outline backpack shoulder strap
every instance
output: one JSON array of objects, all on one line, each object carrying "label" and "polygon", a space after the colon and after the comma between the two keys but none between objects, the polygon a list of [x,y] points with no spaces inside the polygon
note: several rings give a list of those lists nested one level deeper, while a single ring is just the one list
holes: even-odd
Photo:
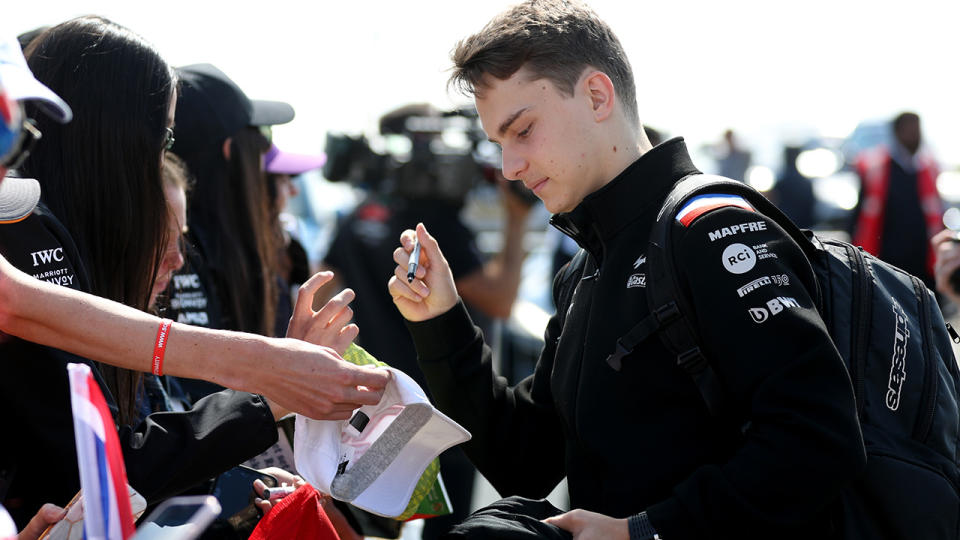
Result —
[{"label": "backpack shoulder strap", "polygon": [[[679,211],[688,200],[698,195],[710,193],[721,193],[741,196],[755,207],[757,211],[778,223],[804,251],[808,258],[818,251],[817,246],[776,207],[761,194],[745,184],[719,176],[697,174],[689,176],[676,184],[667,197],[652,228],[648,253],[647,299],[652,313],[667,311],[677,313],[659,329],[659,336],[668,350],[675,355],[678,365],[693,378],[711,414],[716,415],[723,409],[724,393],[717,375],[699,347],[699,337],[695,322],[690,316],[693,312],[693,303],[685,289],[680,285],[672,248],[672,237],[673,223]],[[816,295],[819,301],[819,290]]]}]

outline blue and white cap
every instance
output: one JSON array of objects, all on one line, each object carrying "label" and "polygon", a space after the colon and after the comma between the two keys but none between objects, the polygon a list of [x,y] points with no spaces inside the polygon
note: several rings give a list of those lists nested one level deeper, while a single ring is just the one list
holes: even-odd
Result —
[{"label": "blue and white cap", "polygon": [[14,36],[4,33],[0,33],[0,81],[9,96],[16,101],[35,101],[42,111],[60,123],[68,123],[72,118],[72,110],[62,99],[46,86],[37,80],[30,70],[24,57],[18,41]]}]

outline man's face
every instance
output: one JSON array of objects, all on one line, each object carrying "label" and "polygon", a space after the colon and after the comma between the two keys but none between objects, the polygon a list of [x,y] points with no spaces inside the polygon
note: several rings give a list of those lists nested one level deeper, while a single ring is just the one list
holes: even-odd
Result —
[{"label": "man's face", "polygon": [[907,118],[897,128],[895,134],[898,140],[911,154],[915,154],[919,149],[922,137],[921,134],[920,123],[918,119]]},{"label": "man's face", "polygon": [[550,80],[544,79],[531,80],[528,69],[523,68],[506,80],[500,80],[487,75],[475,101],[483,127],[489,139],[502,147],[503,175],[509,180],[520,180],[542,200],[551,213],[567,212],[576,207],[586,196],[602,186],[607,179],[602,176],[593,147],[594,141],[591,135],[597,127],[589,97],[584,92],[581,78],[572,97],[561,94]]}]

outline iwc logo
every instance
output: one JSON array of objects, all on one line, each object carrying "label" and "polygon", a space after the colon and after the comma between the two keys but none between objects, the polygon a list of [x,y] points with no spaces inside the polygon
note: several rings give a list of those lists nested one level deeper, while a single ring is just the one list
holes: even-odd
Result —
[{"label": "iwc logo", "polygon": [[722,262],[726,270],[734,274],[743,274],[753,269],[756,263],[756,255],[753,249],[746,245],[739,243],[730,244],[723,252],[722,257]]}]

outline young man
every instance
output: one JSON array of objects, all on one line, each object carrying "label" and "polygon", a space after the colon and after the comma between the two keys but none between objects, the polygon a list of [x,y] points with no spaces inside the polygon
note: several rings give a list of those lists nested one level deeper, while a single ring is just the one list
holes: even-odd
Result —
[{"label": "young man", "polygon": [[[539,503],[512,498],[470,518],[457,531],[467,537],[561,537],[561,528],[580,538],[830,538],[840,491],[866,463],[850,379],[814,305],[815,280],[807,260],[782,229],[741,200],[726,198],[726,204],[690,206],[672,226],[679,280],[696,301],[694,317],[703,349],[731,402],[723,420],[710,416],[693,381],[656,337],[642,342],[615,371],[606,361],[621,337],[648,314],[643,278],[650,231],[667,193],[677,181],[696,172],[681,138],[651,148],[638,121],[633,75],[623,49],[609,27],[583,5],[556,0],[534,0],[509,9],[455,48],[453,82],[473,93],[487,136],[502,147],[504,176],[528,185],[554,214],[552,224],[576,240],[587,255],[578,288],[548,324],[543,350],[534,375],[511,388],[492,371],[490,353],[464,311],[439,246],[422,225],[402,235],[389,288],[412,333],[429,386],[439,407],[473,433],[465,452],[502,495],[542,498],[566,475],[573,511],[554,517]],[[416,238],[423,246],[414,282],[406,281],[407,263]]]}]

